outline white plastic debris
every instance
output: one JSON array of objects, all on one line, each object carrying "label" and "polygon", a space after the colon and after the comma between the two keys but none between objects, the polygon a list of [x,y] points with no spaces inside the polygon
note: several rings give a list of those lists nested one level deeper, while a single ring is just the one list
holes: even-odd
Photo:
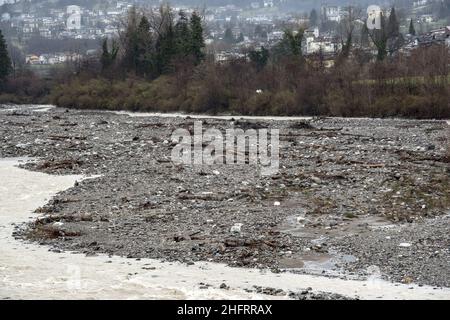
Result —
[{"label": "white plastic debris", "polygon": [[235,233],[239,233],[241,232],[241,228],[243,224],[241,223],[236,223],[231,227],[230,232]]},{"label": "white plastic debris", "polygon": [[410,247],[411,245],[411,243],[409,243],[403,242],[405,243],[400,243],[399,246],[402,247]]},{"label": "white plastic debris", "polygon": [[274,204],[274,206],[279,206],[282,204],[278,201],[275,201]]}]

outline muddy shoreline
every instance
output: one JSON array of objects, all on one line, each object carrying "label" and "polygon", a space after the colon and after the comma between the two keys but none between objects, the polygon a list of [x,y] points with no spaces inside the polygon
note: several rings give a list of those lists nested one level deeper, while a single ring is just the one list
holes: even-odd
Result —
[{"label": "muddy shoreline", "polygon": [[[54,109],[35,112],[23,108],[16,110],[0,110],[0,157],[28,156],[38,158],[37,162],[26,165],[27,169],[54,174],[100,175],[95,179],[81,181],[71,188],[61,193],[37,211],[43,215],[33,223],[16,229],[15,236],[52,246],[55,251],[71,250],[91,255],[103,253],[137,259],[152,258],[194,264],[199,261],[223,262],[231,266],[254,267],[280,272],[291,269],[301,273],[317,273],[350,278],[363,278],[374,275],[397,282],[450,287],[450,280],[449,165],[444,156],[448,127],[444,121],[428,121],[364,119],[320,119],[288,121],[203,119],[203,127],[224,130],[231,127],[249,128],[264,127],[281,129],[281,165],[279,174],[271,177],[260,177],[257,167],[237,166],[192,167],[176,165],[170,162],[171,132],[177,128],[191,129],[194,119],[147,117],[137,117],[103,112]],[[229,230],[237,223],[243,224],[239,234]]]}]

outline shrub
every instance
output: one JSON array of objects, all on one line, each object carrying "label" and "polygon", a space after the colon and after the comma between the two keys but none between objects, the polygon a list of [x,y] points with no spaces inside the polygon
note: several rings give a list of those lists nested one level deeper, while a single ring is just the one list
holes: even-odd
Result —
[{"label": "shrub", "polygon": [[345,112],[346,106],[347,108],[347,103],[343,94],[342,90],[331,90],[326,96],[324,100],[325,104],[328,106],[329,114],[333,116],[343,116]]},{"label": "shrub", "polygon": [[271,110],[271,102],[272,94],[269,92],[265,91],[260,93],[255,93],[245,100],[235,102],[236,104],[233,110],[237,113],[251,115],[260,115],[269,114]]},{"label": "shrub", "polygon": [[273,97],[271,104],[270,114],[285,115],[293,115],[298,113],[298,109],[296,107],[296,97],[295,93],[291,91],[286,90],[282,91],[276,93]]},{"label": "shrub", "polygon": [[12,77],[8,79],[0,85],[0,103],[24,103],[26,104],[31,103],[43,103],[47,102],[47,99],[50,92],[51,85],[50,81],[36,77],[33,73],[27,72],[19,73],[16,77]]}]

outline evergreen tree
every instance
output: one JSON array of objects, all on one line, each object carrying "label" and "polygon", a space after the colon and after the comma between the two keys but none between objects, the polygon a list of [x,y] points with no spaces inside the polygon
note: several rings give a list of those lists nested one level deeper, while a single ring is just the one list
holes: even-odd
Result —
[{"label": "evergreen tree", "polygon": [[184,11],[179,11],[179,19],[175,26],[176,40],[176,47],[177,55],[181,55],[186,56],[192,54],[191,37],[191,32],[190,28],[189,21]]},{"label": "evergreen tree", "polygon": [[268,37],[268,32],[265,30],[263,30],[261,36],[262,39],[266,39],[267,41]]},{"label": "evergreen tree", "polygon": [[243,34],[242,31],[239,35],[239,36],[236,41],[238,42],[236,43],[240,43],[244,41],[245,39]]},{"label": "evergreen tree", "polygon": [[379,29],[375,29],[377,37],[377,44],[376,42],[377,50],[377,60],[379,61],[383,61],[387,55],[387,42],[388,38],[387,33],[386,22],[385,18],[383,14],[381,14],[381,28]]},{"label": "evergreen tree", "polygon": [[169,23],[166,27],[165,32],[159,35],[156,44],[156,51],[157,51],[155,64],[158,75],[164,73],[168,72],[170,69],[170,64],[173,58],[176,53],[176,40],[173,23]]},{"label": "evergreen tree", "polygon": [[261,25],[257,25],[255,28],[254,35],[256,37],[262,37],[263,29]]},{"label": "evergreen tree", "polygon": [[104,72],[111,67],[115,60],[116,59],[119,48],[117,44],[114,40],[112,41],[111,50],[108,47],[108,40],[106,37],[103,41],[102,46],[102,52],[101,59],[102,71]]},{"label": "evergreen tree", "polygon": [[249,58],[256,66],[258,70],[262,70],[266,65],[268,61],[269,57],[269,52],[265,47],[261,47],[261,50],[251,50],[249,53]]},{"label": "evergreen tree", "polygon": [[303,39],[304,31],[305,30],[301,29],[295,34],[290,30],[286,30],[284,34],[283,42],[284,42],[288,50],[288,54],[295,56],[301,56],[302,54],[302,43]]},{"label": "evergreen tree", "polygon": [[399,28],[399,24],[394,7],[392,7],[391,10],[388,21],[387,26],[387,33],[388,37],[394,37],[399,35],[400,33]]},{"label": "evergreen tree", "polygon": [[386,36],[386,46],[387,50],[389,53],[391,55],[402,46],[403,42],[403,37],[401,33],[400,32],[400,26],[394,7],[392,7],[387,25]]},{"label": "evergreen tree", "polygon": [[150,24],[146,16],[142,16],[139,24],[137,28],[137,48],[136,52],[137,56],[136,63],[136,73],[141,75],[146,76],[150,75],[153,71],[153,42],[152,35],[150,31]]},{"label": "evergreen tree", "polygon": [[364,23],[361,29],[361,34],[360,43],[362,47],[367,47],[369,44],[369,30],[366,23]]},{"label": "evergreen tree", "polygon": [[309,26],[312,27],[317,26],[318,24],[318,15],[316,10],[314,9],[312,9],[310,13],[309,20]]},{"label": "evergreen tree", "polygon": [[2,33],[0,29],[0,80],[5,80],[6,78],[11,72],[12,71],[11,60],[9,56],[6,43]]},{"label": "evergreen tree", "polygon": [[129,10],[128,15],[127,25],[122,37],[122,44],[124,53],[122,61],[122,65],[126,71],[136,71],[138,67],[138,59],[139,55],[138,50],[139,50],[138,27],[138,22],[139,18],[134,6]]},{"label": "evergreen tree", "polygon": [[191,41],[191,52],[194,57],[196,64],[200,63],[205,57],[203,50],[205,46],[203,31],[202,21],[200,15],[196,12],[194,12],[191,17],[190,21]]},{"label": "evergreen tree", "polygon": [[101,59],[100,57],[102,67],[102,71],[106,70],[110,65],[110,55],[108,47],[108,43],[107,38],[105,38],[102,43],[102,52]]},{"label": "evergreen tree", "polygon": [[297,59],[300,63],[303,59],[302,46],[304,31],[305,30],[301,29],[296,33],[291,30],[285,30],[283,38],[279,43],[272,48],[271,53],[271,60],[278,61],[286,57],[289,57],[293,59]]},{"label": "evergreen tree", "polygon": [[154,70],[156,77],[171,70],[172,65],[171,64],[174,57],[177,51],[175,26],[174,25],[174,19],[171,8],[167,5],[161,5],[158,13],[159,25],[156,31],[157,37],[155,41],[154,49],[155,51],[153,60]]},{"label": "evergreen tree", "polygon": [[[121,46],[123,53],[121,63],[123,70],[128,71],[132,71],[139,75],[154,78],[162,74],[172,70],[174,59],[177,56],[192,56],[197,64],[204,59],[204,54],[203,49],[205,46],[203,35],[203,28],[201,18],[195,11],[189,19],[183,11],[178,12],[179,17],[176,22],[172,10],[168,5],[161,5],[158,12],[152,12],[147,16],[137,13],[134,7],[129,10],[127,24],[124,32],[120,34]],[[117,54],[116,50],[110,51],[108,47],[108,43],[104,40],[101,60],[103,69],[107,69],[111,64],[112,56]],[[150,17],[154,24],[150,23]]]},{"label": "evergreen tree", "polygon": [[415,36],[416,34],[416,32],[414,26],[412,18],[410,21],[409,30],[409,34]]},{"label": "evergreen tree", "polygon": [[236,41],[232,31],[230,28],[226,28],[224,36],[224,41],[229,44],[232,44],[236,42],[234,41]]},{"label": "evergreen tree", "polygon": [[403,42],[403,38],[399,30],[399,24],[396,15],[395,8],[392,8],[390,14],[389,18],[387,22],[382,12],[380,17],[381,23],[381,28],[372,30],[369,34],[373,42],[377,48],[377,60],[381,61],[385,59],[388,53],[392,54],[401,47]]}]

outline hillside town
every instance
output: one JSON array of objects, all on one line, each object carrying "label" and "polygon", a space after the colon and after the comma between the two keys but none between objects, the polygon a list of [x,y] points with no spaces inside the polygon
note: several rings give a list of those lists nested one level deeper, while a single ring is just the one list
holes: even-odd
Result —
[{"label": "hillside town", "polygon": [[[295,12],[277,10],[280,1],[265,0],[251,2],[246,6],[229,5],[203,8],[203,18],[205,26],[205,41],[208,51],[214,54],[216,61],[225,61],[231,59],[245,57],[245,53],[254,48],[271,48],[283,38],[284,32],[287,28],[300,26],[305,29],[303,37],[302,51],[305,56],[320,54],[331,62],[341,49],[343,42],[342,27],[349,18],[349,12],[358,12],[357,16],[351,18],[356,19],[361,30],[365,22],[366,13],[364,9],[329,5],[324,3],[310,11]],[[69,61],[76,61],[94,53],[99,49],[102,39],[116,37],[123,29],[123,22],[134,3],[130,1],[110,1],[102,5],[86,7],[75,5],[57,7],[47,6],[38,2],[29,2],[26,7],[19,1],[7,0],[0,6],[1,18],[0,26],[11,48],[20,48],[22,63],[29,65],[45,65],[60,64]],[[402,48],[398,51],[406,52],[419,46],[437,43],[445,43],[450,46],[450,23],[436,14],[430,14],[434,0],[414,1],[408,10],[403,10],[400,28],[403,35]],[[37,49],[27,43],[39,43],[39,39],[56,43],[52,50]],[[183,11],[189,15],[195,8],[184,5],[172,7],[175,12]],[[58,51],[58,42],[67,42],[76,41],[84,44],[70,47],[61,47]],[[374,51],[369,42],[363,43],[362,39],[357,44],[367,51]],[[146,10],[156,9],[159,4],[146,7]],[[363,38],[358,32],[354,38]],[[386,7],[386,16],[390,12]],[[414,32],[410,34],[412,25]]]}]

